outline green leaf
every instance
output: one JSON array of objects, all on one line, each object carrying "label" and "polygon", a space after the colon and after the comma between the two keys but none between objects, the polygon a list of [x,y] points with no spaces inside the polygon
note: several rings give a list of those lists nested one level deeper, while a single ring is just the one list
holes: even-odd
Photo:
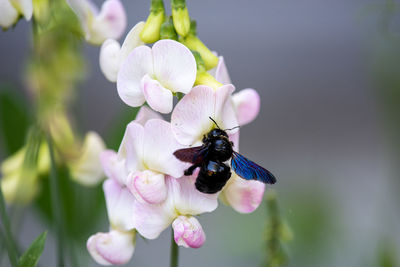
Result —
[{"label": "green leaf", "polygon": [[29,247],[20,258],[19,261],[19,265],[22,267],[34,267],[36,266],[43,251],[45,244],[47,233],[46,231],[45,231],[35,239]]},{"label": "green leaf", "polygon": [[2,138],[2,144],[4,149],[7,154],[11,154],[17,151],[24,143],[26,134],[30,120],[29,116],[30,112],[30,109],[25,100],[20,94],[16,93],[17,89],[11,86],[2,84],[0,87],[0,127],[1,131],[0,134]]}]

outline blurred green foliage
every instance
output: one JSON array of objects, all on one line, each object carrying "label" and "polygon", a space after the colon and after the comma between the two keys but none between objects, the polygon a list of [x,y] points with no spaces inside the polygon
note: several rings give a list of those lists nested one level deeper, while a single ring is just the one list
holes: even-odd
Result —
[{"label": "blurred green foliage", "polygon": [[46,239],[47,235],[47,232],[44,232],[36,238],[29,247],[20,258],[18,263],[20,267],[36,267],[40,257],[44,249]]}]

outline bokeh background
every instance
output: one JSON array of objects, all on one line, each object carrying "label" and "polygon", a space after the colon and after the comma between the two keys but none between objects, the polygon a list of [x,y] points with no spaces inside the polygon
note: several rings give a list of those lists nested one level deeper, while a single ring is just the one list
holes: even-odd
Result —
[{"label": "bokeh background", "polygon": [[[399,2],[391,0],[306,0],[254,1],[210,0],[197,1],[187,0],[189,13],[198,23],[199,37],[213,50],[224,56],[233,82],[238,90],[249,87],[257,89],[261,96],[261,112],[253,123],[241,129],[240,152],[271,170],[278,177],[278,183],[274,185],[281,214],[293,231],[293,239],[283,245],[290,260],[289,266],[400,266],[400,225],[399,141],[400,89],[400,25]],[[268,214],[265,203],[254,214],[240,215],[222,204],[214,213],[202,215],[199,219],[207,235],[207,241],[201,249],[180,249],[180,266],[261,266],[266,254],[264,230]],[[83,132],[94,130],[106,137],[118,123],[126,121],[131,111],[118,97],[115,86],[103,77],[98,64],[99,48],[85,44],[84,48],[88,69],[88,77],[80,86],[73,109],[77,124]],[[29,100],[24,88],[23,75],[31,44],[30,24],[22,20],[14,29],[0,33],[0,88],[15,88],[17,94]],[[129,266],[168,266],[170,233],[167,229],[158,240],[145,241],[139,238],[133,258]],[[48,228],[34,209],[26,208],[17,232],[21,247],[26,247],[39,233]],[[149,0],[123,1],[129,18],[128,29],[148,16]],[[42,266],[55,266],[55,237],[51,234],[40,262]],[[79,249],[80,266],[96,266],[84,249]],[[97,224],[93,225],[92,233],[107,230],[105,209]],[[8,262],[3,255],[1,266],[7,266]],[[3,148],[0,155],[3,160],[7,155]]]}]

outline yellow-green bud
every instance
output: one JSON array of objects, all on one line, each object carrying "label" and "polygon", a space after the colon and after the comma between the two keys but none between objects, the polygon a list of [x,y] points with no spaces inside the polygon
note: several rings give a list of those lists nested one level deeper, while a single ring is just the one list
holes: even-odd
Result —
[{"label": "yellow-green bud", "polygon": [[149,15],[146,22],[145,26],[140,35],[141,40],[146,43],[153,43],[160,39],[160,34],[161,26],[165,19],[165,10],[164,5],[162,0],[153,0],[151,4],[150,14]]},{"label": "yellow-green bud", "polygon": [[190,49],[199,52],[204,62],[205,66],[207,70],[211,69],[217,66],[218,62],[218,57],[211,52],[197,36],[190,34],[186,37],[179,40]]},{"label": "yellow-green bud", "polygon": [[198,71],[196,75],[195,85],[204,85],[212,87],[215,91],[216,90],[220,87],[224,85],[223,84],[217,81],[212,75],[205,71]]},{"label": "yellow-green bud", "polygon": [[160,39],[167,39],[178,40],[178,37],[173,24],[171,16],[167,21],[162,24],[160,32]]},{"label": "yellow-green bud", "polygon": [[179,35],[183,36],[187,36],[189,32],[190,28],[190,19],[188,11],[186,7],[182,8],[173,8],[172,11],[173,23],[176,30]]},{"label": "yellow-green bud", "polygon": [[41,23],[46,22],[50,13],[50,11],[49,0],[33,0],[33,15],[36,21],[38,21]]}]

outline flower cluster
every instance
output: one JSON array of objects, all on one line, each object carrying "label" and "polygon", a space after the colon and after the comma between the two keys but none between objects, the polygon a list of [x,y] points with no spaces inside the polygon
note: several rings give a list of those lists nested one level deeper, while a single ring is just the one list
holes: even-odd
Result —
[{"label": "flower cluster", "polygon": [[[190,176],[184,176],[184,170],[191,166],[177,159],[173,154],[176,150],[201,144],[203,136],[216,126],[210,117],[223,129],[244,125],[254,120],[259,111],[260,101],[258,93],[253,89],[246,89],[234,94],[235,88],[231,83],[223,57],[217,57],[217,66],[207,64],[199,58],[199,53],[193,51],[180,41],[169,39],[158,40],[151,47],[146,45],[143,36],[147,25],[143,22],[138,22],[127,35],[122,45],[110,38],[103,43],[100,53],[100,67],[106,78],[116,84],[117,92],[124,103],[132,107],[140,107],[137,118],[127,125],[124,137],[118,151],[106,150],[101,155],[101,163],[108,178],[103,185],[110,227],[109,232],[96,234],[90,237],[87,243],[88,251],[98,263],[106,265],[124,264],[129,261],[134,251],[136,235],[139,234],[147,239],[155,239],[167,228],[171,225],[173,229],[175,242],[180,246],[195,248],[201,247],[207,238],[197,218],[200,214],[213,211],[217,208],[219,199],[240,213],[249,213],[254,211],[262,201],[265,185],[257,181],[245,181],[234,173],[222,190],[214,194],[201,193],[194,186],[198,170]],[[239,130],[237,128],[227,133],[237,152],[239,148]],[[172,112],[170,121],[166,121],[159,113],[167,114]],[[178,99],[174,107],[174,96]],[[148,19],[156,20],[151,14]]]}]

